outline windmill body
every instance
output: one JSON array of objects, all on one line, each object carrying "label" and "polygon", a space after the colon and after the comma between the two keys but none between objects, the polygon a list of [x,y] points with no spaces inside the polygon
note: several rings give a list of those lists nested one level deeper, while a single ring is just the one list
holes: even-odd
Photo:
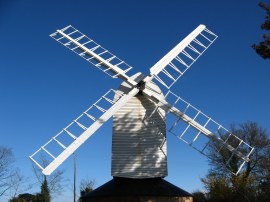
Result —
[{"label": "windmill body", "polygon": [[[150,74],[146,76],[139,73],[129,77],[128,73],[133,68],[125,62],[72,26],[68,26],[49,35],[55,40],[112,78],[117,78],[123,81],[118,90],[111,89],[73,121],[30,156],[31,160],[42,170],[43,174],[48,175],[56,169],[104,124],[108,120],[113,116],[112,161],[112,176],[130,178],[151,178],[167,176],[167,153],[166,130],[173,134],[179,139],[208,157],[213,158],[208,151],[215,151],[216,156],[223,154],[224,166],[232,170],[233,174],[238,174],[249,158],[254,149],[243,140],[233,134],[221,125],[179,96],[169,90],[211,45],[216,40],[217,36],[203,25],[200,25],[186,37],[154,65],[150,69]],[[39,161],[42,156],[48,156],[48,164],[44,165]],[[167,92],[163,94],[158,85],[166,88]],[[239,160],[237,166],[231,164],[235,159]]]},{"label": "windmill body", "polygon": [[[144,178],[163,177],[167,176],[167,155],[166,132],[166,128],[165,111],[160,108],[154,112],[150,118],[150,114],[157,108],[155,103],[141,93],[139,93],[132,98],[114,114],[113,119],[112,153],[112,176],[117,177],[140,178]],[[124,81],[118,89],[119,94],[127,93],[132,87]],[[158,86],[150,82],[148,87],[155,90],[159,96],[163,96]],[[142,75],[141,73],[138,73],[132,77],[133,79]],[[114,97],[117,101],[118,96]]]}]

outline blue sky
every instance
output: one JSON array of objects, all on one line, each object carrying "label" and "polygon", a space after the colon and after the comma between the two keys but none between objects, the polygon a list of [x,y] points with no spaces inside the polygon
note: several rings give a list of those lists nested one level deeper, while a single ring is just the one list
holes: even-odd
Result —
[{"label": "blue sky", "polygon": [[[263,32],[260,28],[266,14],[258,5],[258,1],[218,1],[210,0],[202,1],[152,0],[126,1],[122,0],[110,1],[18,1],[0,1],[0,130],[1,144],[13,148],[17,165],[29,179],[31,183],[35,183],[28,156],[79,115],[110,88],[117,88],[120,81],[107,76],[53,40],[48,36],[56,30],[71,24],[132,66],[135,74],[138,70],[147,75],[149,68],[200,24],[204,24],[220,37],[192,67],[173,87],[173,91],[228,128],[231,123],[242,123],[248,120],[256,121],[269,131],[270,97],[270,62],[259,57],[250,47],[253,43],[257,43],[261,40]],[[200,178],[206,174],[208,167],[206,158],[168,134],[168,150],[169,174],[166,180],[190,192],[203,188]],[[78,181],[85,177],[95,179],[98,186],[110,180],[111,130],[111,121],[109,121],[77,151],[78,160]],[[70,158],[59,168],[65,170],[65,177],[72,179],[72,159]],[[54,201],[62,201],[66,197],[72,201],[72,188],[67,188],[61,197]],[[29,192],[39,191],[37,187]],[[269,0],[264,2],[270,4]]]}]

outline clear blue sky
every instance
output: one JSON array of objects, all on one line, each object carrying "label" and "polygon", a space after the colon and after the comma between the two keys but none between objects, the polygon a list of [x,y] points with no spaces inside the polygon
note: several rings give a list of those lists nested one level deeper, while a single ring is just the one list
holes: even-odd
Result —
[{"label": "clear blue sky", "polygon": [[[0,5],[0,129],[1,144],[13,149],[19,167],[31,183],[35,183],[28,156],[68,124],[110,88],[117,88],[120,82],[110,78],[50,38],[49,34],[70,24],[76,27],[132,66],[138,71],[148,74],[149,68],[179,42],[199,24],[204,24],[219,37],[213,45],[172,88],[173,91],[228,128],[231,123],[242,123],[248,120],[256,121],[269,131],[270,97],[270,60],[263,60],[251,49],[251,45],[260,41],[263,33],[259,28],[266,14],[258,5],[258,1],[236,1],[232,0],[222,1],[211,0],[203,1],[152,0],[146,1],[141,0],[131,1],[118,0],[112,1],[93,0],[89,1],[39,1],[1,0]],[[166,180],[190,192],[203,188],[200,178],[204,177],[208,168],[206,157],[202,156],[168,133],[168,149],[169,175]],[[111,134],[111,121],[109,121],[77,151],[78,159],[78,181],[85,177],[95,179],[98,186],[110,180]],[[71,180],[73,176],[72,159],[70,158],[59,168],[65,170],[65,176]],[[54,201],[72,201],[72,185],[68,185],[64,194]],[[28,192],[36,192],[40,187],[36,187]],[[64,200],[65,196],[70,200]],[[269,0],[264,2],[270,4]]]}]

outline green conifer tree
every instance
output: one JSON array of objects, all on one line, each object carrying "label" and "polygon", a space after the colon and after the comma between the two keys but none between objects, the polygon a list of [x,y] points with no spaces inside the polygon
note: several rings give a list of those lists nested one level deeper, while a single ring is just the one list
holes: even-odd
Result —
[{"label": "green conifer tree", "polygon": [[46,176],[44,176],[44,180],[41,186],[41,191],[40,195],[42,202],[50,202],[51,198],[49,189],[47,181]]}]

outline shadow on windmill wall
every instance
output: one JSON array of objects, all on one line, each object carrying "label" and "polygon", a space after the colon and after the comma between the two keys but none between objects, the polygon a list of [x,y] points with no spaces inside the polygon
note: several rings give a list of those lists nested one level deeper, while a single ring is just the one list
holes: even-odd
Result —
[{"label": "shadow on windmill wall", "polygon": [[139,93],[137,96],[133,98],[114,115],[113,122],[112,154],[112,175],[118,177],[141,178],[163,177],[167,176],[167,158],[166,135],[165,112],[159,109],[148,119],[147,119],[155,109],[155,104]]}]

